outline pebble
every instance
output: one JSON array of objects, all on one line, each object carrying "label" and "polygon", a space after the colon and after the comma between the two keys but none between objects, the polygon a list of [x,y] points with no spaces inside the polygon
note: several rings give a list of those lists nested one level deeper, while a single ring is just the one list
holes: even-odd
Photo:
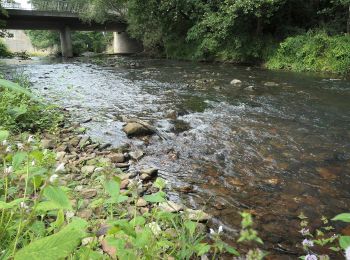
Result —
[{"label": "pebble", "polygon": [[168,201],[167,202],[163,202],[159,204],[159,208],[164,211],[173,213],[178,212],[182,210],[183,210],[183,206],[175,203],[176,202]]},{"label": "pebble", "polygon": [[137,207],[144,207],[148,205],[146,204],[148,204],[146,200],[142,198],[139,198],[136,204]]},{"label": "pebble", "polygon": [[85,174],[92,174],[96,168],[95,166],[91,165],[85,165],[87,166],[83,166],[81,169],[82,173]]},{"label": "pebble", "polygon": [[85,189],[87,190],[82,190],[81,193],[82,197],[87,199],[91,198],[96,197],[97,193],[97,190],[95,189]]},{"label": "pebble", "polygon": [[112,163],[123,163],[125,161],[125,157],[124,156],[122,153],[118,153],[116,154],[111,154],[109,157]]},{"label": "pebble", "polygon": [[132,152],[129,153],[129,154],[132,159],[138,161],[136,160],[140,160],[144,155],[143,151],[139,150]]},{"label": "pebble", "polygon": [[53,149],[55,147],[55,143],[51,140],[47,139],[43,139],[42,141],[41,139],[41,145],[43,149]]}]

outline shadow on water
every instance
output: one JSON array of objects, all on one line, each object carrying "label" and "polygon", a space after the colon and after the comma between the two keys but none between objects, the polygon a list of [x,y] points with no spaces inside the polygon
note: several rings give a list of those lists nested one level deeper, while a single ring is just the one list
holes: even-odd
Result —
[{"label": "shadow on water", "polygon": [[[200,208],[205,207],[214,217],[213,225],[225,225],[228,237],[236,235],[240,222],[238,211],[249,210],[253,213],[267,248],[283,254],[295,254],[295,244],[300,242],[298,215],[301,211],[314,220],[315,225],[319,224],[318,219],[323,215],[330,217],[348,210],[350,205],[350,82],[311,75],[271,71],[220,64],[204,64],[158,60],[110,57],[101,59],[100,66],[83,60],[74,60],[63,63],[38,61],[15,67],[29,75],[34,90],[49,100],[66,108],[81,122],[88,118],[94,119],[85,125],[89,130],[88,134],[104,142],[109,142],[116,146],[126,143],[146,151],[147,155],[139,164],[158,167],[163,177],[169,181],[174,191],[170,193],[175,200],[185,200],[187,204]],[[129,140],[121,130],[122,124],[119,120],[121,115],[134,116],[149,120],[169,137],[162,141],[156,135],[147,141]],[[231,85],[230,81],[235,78],[243,82],[238,86]],[[10,64],[5,69],[14,69]]]}]

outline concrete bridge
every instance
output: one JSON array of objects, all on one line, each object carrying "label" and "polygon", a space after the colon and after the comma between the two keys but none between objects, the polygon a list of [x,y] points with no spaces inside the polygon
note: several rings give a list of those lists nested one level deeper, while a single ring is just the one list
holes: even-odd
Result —
[{"label": "concrete bridge", "polygon": [[[7,22],[3,28],[4,29],[27,30],[56,30],[60,32],[61,48],[62,56],[67,57],[73,57],[73,52],[71,35],[71,31],[110,31],[114,32],[114,41],[113,45],[115,53],[124,54],[136,53],[142,51],[142,46],[136,41],[127,35],[126,30],[127,25],[125,21],[121,20],[107,22],[103,24],[93,22],[89,23],[83,22],[79,17],[78,13],[72,9],[59,7],[58,10],[25,10],[12,7],[7,7],[8,17],[1,18]],[[64,3],[60,6],[66,6],[64,1],[54,1],[55,4]]]}]

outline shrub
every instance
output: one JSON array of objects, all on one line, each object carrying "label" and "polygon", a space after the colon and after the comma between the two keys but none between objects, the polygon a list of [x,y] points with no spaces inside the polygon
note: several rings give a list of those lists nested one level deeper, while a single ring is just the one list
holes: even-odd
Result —
[{"label": "shrub", "polygon": [[0,40],[0,57],[10,57],[12,56],[10,51],[8,49],[6,45]]},{"label": "shrub", "polygon": [[319,71],[339,73],[344,75],[350,73],[350,36],[344,35],[331,36],[323,32],[311,32],[309,33],[290,37],[283,41],[273,55],[271,55],[266,64],[269,69],[284,69],[296,71]]}]

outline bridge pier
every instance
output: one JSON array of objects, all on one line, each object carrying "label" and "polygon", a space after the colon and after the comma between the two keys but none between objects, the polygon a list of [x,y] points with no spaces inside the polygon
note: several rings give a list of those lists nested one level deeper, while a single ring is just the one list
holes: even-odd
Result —
[{"label": "bridge pier", "polygon": [[133,39],[125,32],[114,32],[113,34],[114,38],[113,45],[113,49],[115,54],[129,54],[138,53],[143,51],[143,46],[137,40]]},{"label": "bridge pier", "polygon": [[64,29],[60,30],[60,34],[61,48],[62,56],[68,58],[73,57],[73,49],[71,35],[71,31],[69,27],[67,25]]}]

